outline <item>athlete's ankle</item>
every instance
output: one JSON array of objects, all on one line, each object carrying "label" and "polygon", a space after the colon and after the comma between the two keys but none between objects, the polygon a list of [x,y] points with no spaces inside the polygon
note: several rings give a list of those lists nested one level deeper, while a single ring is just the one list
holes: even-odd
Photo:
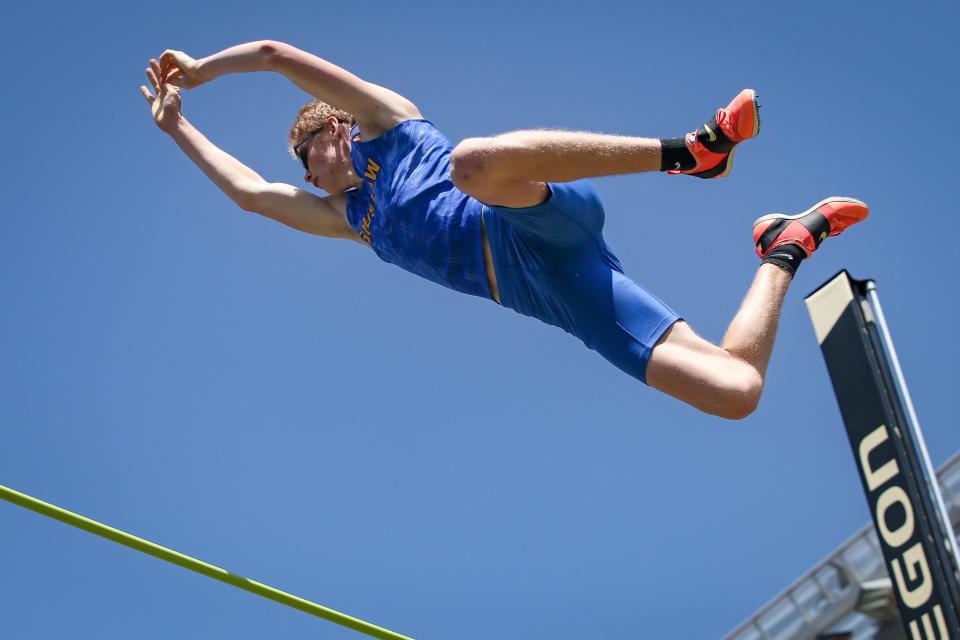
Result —
[{"label": "athlete's ankle", "polygon": [[791,276],[795,276],[797,270],[802,262],[807,256],[806,250],[801,245],[793,243],[787,243],[773,249],[763,258],[762,263],[768,264],[772,264],[788,272]]},{"label": "athlete's ankle", "polygon": [[661,172],[672,171],[688,171],[692,169],[696,166],[696,161],[685,142],[684,138],[670,138],[668,139],[660,139],[661,147]]}]

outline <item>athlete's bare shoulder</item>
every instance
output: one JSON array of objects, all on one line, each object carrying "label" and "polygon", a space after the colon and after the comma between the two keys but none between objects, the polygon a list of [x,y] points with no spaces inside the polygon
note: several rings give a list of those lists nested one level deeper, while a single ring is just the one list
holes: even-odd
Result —
[{"label": "athlete's bare shoulder", "polygon": [[419,119],[423,117],[419,109],[412,101],[389,89],[366,82],[370,98],[367,111],[356,116],[365,140],[375,138],[406,120]]}]

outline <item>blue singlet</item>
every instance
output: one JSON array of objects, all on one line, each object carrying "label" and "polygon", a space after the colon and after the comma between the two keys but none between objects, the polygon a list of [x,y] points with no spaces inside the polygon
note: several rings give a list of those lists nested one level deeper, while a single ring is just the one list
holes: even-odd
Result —
[{"label": "blue singlet", "polygon": [[347,195],[347,221],[382,259],[451,289],[491,299],[483,261],[481,218],[486,225],[502,305],[570,332],[621,370],[644,382],[646,367],[654,345],[678,317],[668,306],[627,276],[603,238],[604,211],[597,195],[588,182],[549,183],[550,195],[544,204],[523,209],[487,206],[458,190],[450,179],[451,143],[430,123],[424,120],[408,120],[370,141],[352,143],[352,160],[356,174],[364,179],[360,188]]},{"label": "blue singlet", "polygon": [[351,152],[354,169],[363,182],[359,189],[348,193],[346,212],[349,223],[381,259],[427,279],[464,293],[491,298],[484,267],[481,228],[481,203],[458,190],[450,179],[451,144],[429,121],[408,119],[370,141],[353,141]]}]

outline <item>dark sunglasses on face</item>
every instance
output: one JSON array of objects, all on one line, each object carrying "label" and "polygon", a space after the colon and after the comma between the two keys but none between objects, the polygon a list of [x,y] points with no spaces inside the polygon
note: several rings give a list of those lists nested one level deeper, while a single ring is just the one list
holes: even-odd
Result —
[{"label": "dark sunglasses on face", "polygon": [[318,133],[323,129],[315,129],[306,134],[294,145],[293,149],[295,154],[300,161],[305,171],[309,171],[307,160],[308,144],[317,133]]}]

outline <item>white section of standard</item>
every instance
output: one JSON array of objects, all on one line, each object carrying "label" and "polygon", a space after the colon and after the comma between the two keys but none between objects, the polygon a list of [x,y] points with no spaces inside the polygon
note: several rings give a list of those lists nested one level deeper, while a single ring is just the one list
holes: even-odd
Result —
[{"label": "white section of standard", "polygon": [[846,272],[842,272],[833,279],[824,285],[804,301],[806,305],[813,324],[817,340],[821,345],[854,297]]},{"label": "white section of standard", "polygon": [[938,484],[935,480],[936,474],[927,450],[915,411],[885,319],[877,294],[875,283],[869,282],[867,286],[867,298],[873,313],[882,338],[883,346],[894,374],[894,381],[903,406],[906,410],[907,425],[921,456],[924,467],[924,477],[927,489],[937,509],[937,517],[943,536],[948,542],[954,564],[953,569],[955,577],[960,581],[960,552]]}]

